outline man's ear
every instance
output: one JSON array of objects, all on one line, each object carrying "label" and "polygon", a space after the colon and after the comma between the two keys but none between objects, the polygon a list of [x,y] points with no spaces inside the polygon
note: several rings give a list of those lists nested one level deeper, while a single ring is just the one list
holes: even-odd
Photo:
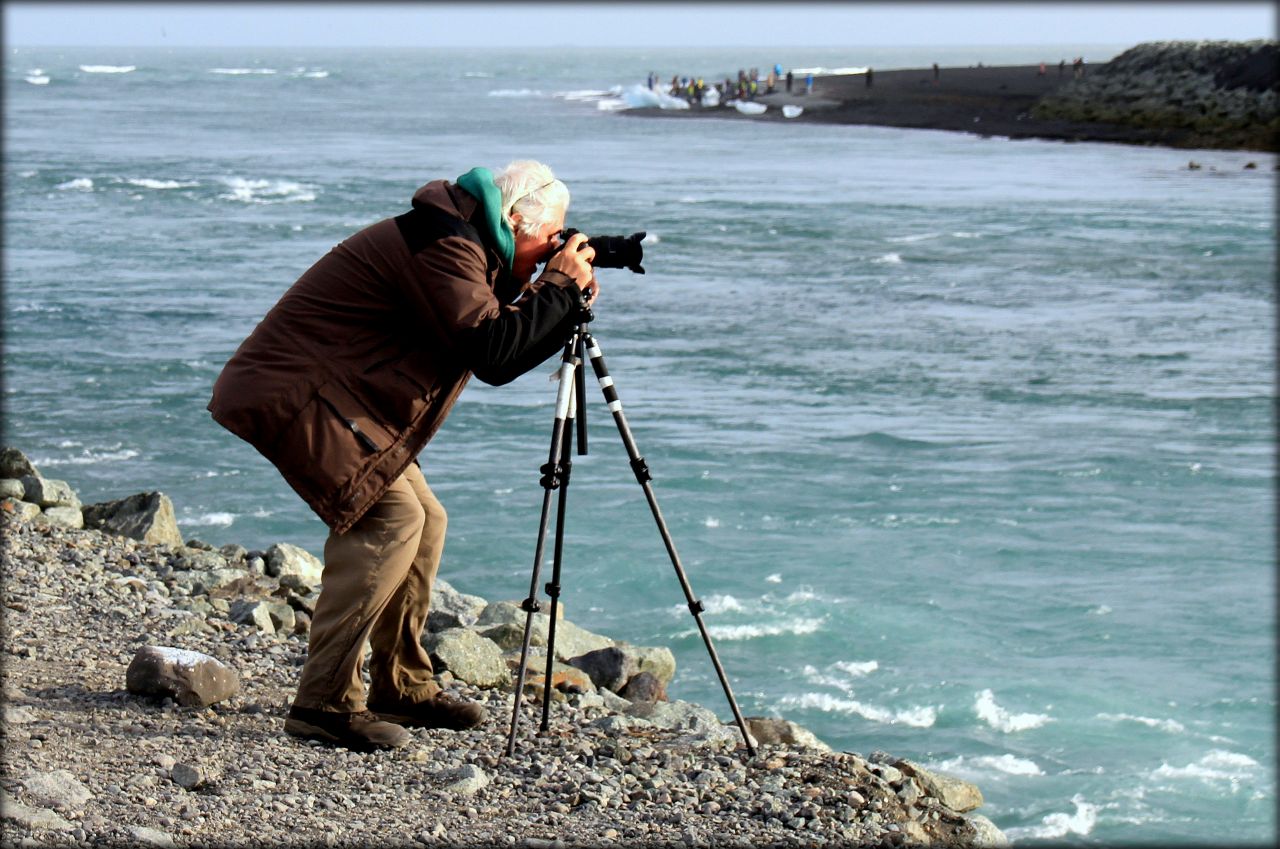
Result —
[{"label": "man's ear", "polygon": [[509,216],[510,221],[513,232],[517,231],[520,224],[523,220],[523,215],[519,212],[513,211]]}]

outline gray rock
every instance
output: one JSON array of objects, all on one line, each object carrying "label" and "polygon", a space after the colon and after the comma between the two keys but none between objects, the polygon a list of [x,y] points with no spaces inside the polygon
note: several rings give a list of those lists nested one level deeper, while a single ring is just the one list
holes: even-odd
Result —
[{"label": "gray rock", "polygon": [[1003,849],[1010,845],[1008,838],[991,820],[981,814],[970,814],[966,818],[974,828],[975,834],[972,845],[978,849]]},{"label": "gray rock", "polygon": [[193,790],[207,783],[210,777],[202,766],[183,763],[177,763],[172,767],[171,778],[176,784],[187,790]]},{"label": "gray rock", "polygon": [[[488,603],[477,619],[473,628],[506,649],[517,648],[521,646],[528,613],[515,604],[505,601]],[[572,658],[602,648],[614,645],[614,640],[588,631],[562,618],[564,607],[559,604],[555,640],[555,659],[567,662]],[[544,610],[534,614],[531,638],[531,645],[544,646],[548,643],[549,607],[544,604]]]},{"label": "gray rock", "polygon": [[426,629],[432,631],[438,631],[456,627],[468,627],[475,624],[488,603],[481,597],[459,592],[444,580],[437,578],[433,585]]},{"label": "gray rock", "polygon": [[234,623],[252,625],[262,634],[274,634],[276,630],[276,625],[271,616],[271,603],[254,599],[236,599],[231,603],[229,617]]},{"label": "gray rock", "polygon": [[580,656],[571,657],[567,662],[587,673],[596,687],[617,692],[626,684],[628,680],[639,672],[638,665],[634,656],[615,646],[594,650]]},{"label": "gray rock", "polygon": [[11,514],[20,521],[29,522],[42,514],[39,505],[11,498],[7,498],[0,502],[0,509]]},{"label": "gray rock", "polygon": [[20,827],[33,830],[69,831],[76,827],[71,823],[53,811],[45,808],[27,806],[10,796],[7,792],[0,790],[0,818],[16,823]]},{"label": "gray rock", "polygon": [[663,682],[650,672],[642,671],[632,676],[617,694],[630,701],[643,701],[652,702],[669,700]]},{"label": "gray rock", "polygon": [[60,769],[51,771],[31,774],[21,781],[29,797],[40,806],[63,810],[80,810],[94,795],[70,771]]},{"label": "gray rock", "polygon": [[669,685],[674,676],[676,669],[676,662],[673,654],[670,649],[664,646],[654,647],[635,646],[625,643],[618,643],[620,647],[635,657],[639,671],[652,673],[664,686]]},{"label": "gray rock", "polygon": [[267,575],[277,578],[282,586],[286,586],[304,594],[318,588],[322,584],[323,562],[302,548],[286,543],[278,543],[267,549],[265,569]]},{"label": "gray rock", "polygon": [[7,703],[0,706],[0,715],[4,726],[9,726],[29,724],[36,721],[37,718],[30,708]]},{"label": "gray rock", "polygon": [[462,796],[472,796],[485,787],[490,783],[490,776],[477,766],[468,764],[455,769],[447,771],[440,776],[447,782],[441,790]]},{"label": "gray rock", "polygon": [[243,546],[233,543],[221,546],[217,550],[227,563],[239,563],[247,559],[247,549]]},{"label": "gray rock", "polygon": [[822,751],[832,751],[830,747],[810,731],[795,723],[781,718],[755,717],[744,717],[745,722],[752,737],[762,744],[778,744],[806,749],[814,749]]},{"label": "gray rock", "polygon": [[920,786],[924,793],[935,798],[945,806],[959,813],[971,811],[983,805],[984,799],[979,788],[971,783],[944,774],[931,771],[909,760],[900,760],[895,764],[902,773],[913,777]]},{"label": "gray rock", "polygon": [[80,501],[68,483],[60,480],[47,479],[37,475],[28,475],[21,479],[25,491],[24,500],[37,504],[44,508],[56,506],[80,507]]},{"label": "gray rock", "polygon": [[79,506],[51,506],[44,509],[43,514],[46,520],[51,524],[76,529],[84,528],[83,512]]},{"label": "gray rock", "polygon": [[240,692],[239,676],[231,669],[212,657],[198,652],[168,647],[146,646],[136,653],[126,672],[126,686],[129,692],[140,695],[172,698],[183,706],[206,706],[226,699]]},{"label": "gray rock", "polygon": [[439,632],[429,632],[423,635],[422,642],[429,654],[436,672],[449,671],[455,678],[483,688],[503,687],[511,684],[511,675],[500,648],[496,644],[473,631],[465,628],[454,628]]},{"label": "gray rock", "polygon": [[5,478],[0,480],[0,498],[12,498],[18,500],[22,500],[25,495],[25,487],[20,479]]},{"label": "gray rock", "polygon": [[38,472],[25,455],[18,449],[7,446],[0,450],[0,478],[11,479],[20,479],[26,476],[37,476]]},{"label": "gray rock", "polygon": [[296,625],[297,614],[287,602],[273,602],[268,604],[268,612],[275,631],[285,634],[292,633]]},{"label": "gray rock", "polygon": [[161,492],[148,492],[133,495],[123,499],[90,505],[83,508],[85,527],[101,530],[107,533],[128,537],[147,543],[183,546],[183,539],[177,525],[173,505],[170,499]]},{"label": "gray rock", "polygon": [[693,703],[678,700],[671,702],[634,702],[626,709],[626,716],[643,719],[659,727],[673,730],[698,732],[710,730],[719,731],[724,727],[723,722],[709,709]]},{"label": "gray rock", "polygon": [[157,847],[161,849],[174,849],[177,845],[171,836],[166,832],[149,827],[141,826],[133,826],[128,829],[129,833],[138,844]]}]

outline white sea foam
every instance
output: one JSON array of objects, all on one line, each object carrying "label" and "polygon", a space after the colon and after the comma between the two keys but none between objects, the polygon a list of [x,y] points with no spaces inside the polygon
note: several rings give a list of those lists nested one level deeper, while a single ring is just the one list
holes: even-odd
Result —
[{"label": "white sea foam", "polygon": [[70,191],[92,191],[94,187],[94,183],[92,179],[88,178],[76,178],[60,184],[55,187],[59,190]]},{"label": "white sea foam", "polygon": [[766,577],[765,580],[766,582],[775,584],[780,583],[783,581],[782,575],[778,573],[773,573]]},{"label": "white sea foam", "polygon": [[[744,609],[741,603],[732,595],[724,595],[714,594],[702,599],[707,612],[713,614],[735,611],[740,611]],[[688,608],[684,605],[678,605],[678,611],[687,612]]]},{"label": "white sea foam", "polygon": [[969,780],[976,780],[988,777],[993,773],[1031,777],[1045,775],[1044,771],[1032,760],[1021,758],[1009,753],[996,756],[987,755],[972,757],[960,756],[949,760],[928,764],[929,768]]},{"label": "white sea foam", "polygon": [[37,85],[48,85],[52,79],[49,76],[37,73],[30,73],[23,79],[30,84]]},{"label": "white sea foam", "polygon": [[268,510],[264,508],[257,508],[252,515],[256,518],[265,518],[269,517],[273,515],[274,511]]},{"label": "white sea foam", "polygon": [[849,699],[843,699],[820,693],[806,693],[799,696],[785,696],[780,700],[781,704],[805,709],[817,709],[825,712],[856,715],[878,723],[924,728],[933,726],[937,718],[937,708],[930,706],[917,706],[897,711]]},{"label": "white sea foam", "polygon": [[89,73],[114,74],[120,74],[132,72],[136,70],[136,65],[119,66],[111,65],[82,65],[78,66],[82,72]]},{"label": "white sea foam", "polygon": [[83,448],[79,454],[71,457],[45,457],[33,458],[31,462],[37,467],[71,465],[90,465],[103,462],[111,462],[131,459],[138,456],[138,451],[131,449],[125,449],[120,444],[97,449]]},{"label": "white sea foam", "polygon": [[149,178],[126,178],[124,182],[130,185],[148,189],[163,190],[195,187],[200,184],[195,181],[161,180]]},{"label": "white sea foam", "polygon": [[1254,777],[1260,766],[1256,760],[1247,755],[1219,749],[1214,749],[1197,761],[1182,767],[1175,767],[1165,762],[1149,774],[1152,779],[1191,779],[1209,783],[1224,783],[1229,785],[1232,793],[1237,793],[1242,782]]},{"label": "white sea foam", "polygon": [[839,661],[833,664],[833,668],[855,677],[863,677],[879,669],[878,661],[872,660],[863,662],[851,661]]},{"label": "white sea foam", "polygon": [[274,203],[307,202],[316,200],[316,194],[313,187],[291,181],[258,179],[254,180],[237,177],[223,178],[222,182],[230,188],[231,192],[219,196],[223,199],[247,203],[270,204]]},{"label": "white sea foam", "polygon": [[1004,832],[1011,842],[1021,839],[1037,839],[1052,840],[1061,838],[1070,834],[1085,835],[1091,833],[1097,822],[1098,807],[1084,800],[1083,796],[1076,794],[1070,801],[1076,806],[1073,813],[1055,813],[1045,816],[1039,826],[1005,828]]},{"label": "white sea foam", "polygon": [[898,264],[902,263],[902,259],[899,253],[891,252],[874,259],[870,261],[875,264]]},{"label": "white sea foam", "polygon": [[1013,733],[1040,727],[1053,720],[1050,716],[1043,714],[1035,714],[1029,713],[1013,714],[996,703],[993,691],[986,689],[976,695],[974,710],[977,716],[991,727],[1005,733]]},{"label": "white sea foam", "polygon": [[463,73],[463,78],[492,78],[493,74],[489,72],[481,71],[467,71]]},{"label": "white sea foam", "polygon": [[276,69],[266,68],[212,68],[209,72],[214,74],[240,76],[241,75],[273,75],[278,73]]},{"label": "white sea foam", "polygon": [[235,514],[228,512],[211,512],[185,519],[185,521],[197,526],[211,526],[230,527],[234,522],[235,518]]},{"label": "white sea foam", "polygon": [[982,238],[983,234],[976,232],[957,231],[951,233],[951,236],[955,238],[966,239],[975,239]]},{"label": "white sea foam", "polygon": [[53,306],[30,302],[17,304],[10,308],[10,311],[14,313],[59,313],[63,311],[62,306]]},{"label": "white sea foam", "polygon": [[703,521],[703,525],[708,528],[716,528],[720,527],[720,519],[713,517],[706,517]]},{"label": "white sea foam", "polygon": [[1182,723],[1169,719],[1161,719],[1125,714],[1115,714],[1101,713],[1096,716],[1100,720],[1116,722],[1133,722],[1172,733],[1183,733],[1187,730]]},{"label": "white sea foam", "polygon": [[[795,618],[787,620],[758,624],[732,625],[713,625],[708,628],[711,635],[716,639],[728,641],[746,640],[764,637],[786,635],[803,635],[817,632],[823,623],[822,619],[806,618]],[[695,628],[677,635],[681,637],[695,636],[699,633]]]},{"label": "white sea foam", "polygon": [[541,97],[545,95],[541,90],[529,89],[504,89],[492,90],[488,92],[488,96],[493,97],[516,98]]},{"label": "white sea foam", "polygon": [[914,243],[922,241],[931,240],[936,238],[941,234],[934,232],[918,234],[896,237],[889,237],[885,240],[892,243]]},{"label": "white sea foam", "polygon": [[1102,616],[1111,614],[1113,612],[1112,608],[1106,605],[1100,605],[1088,611],[1090,615]]}]

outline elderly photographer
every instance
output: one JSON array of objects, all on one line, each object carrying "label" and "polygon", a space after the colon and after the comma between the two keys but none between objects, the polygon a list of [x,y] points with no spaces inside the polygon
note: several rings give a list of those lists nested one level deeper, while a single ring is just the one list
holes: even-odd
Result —
[{"label": "elderly photographer", "polygon": [[[312,619],[307,660],[284,729],[292,735],[361,750],[401,747],[411,740],[405,727],[465,729],[483,721],[481,706],[441,692],[421,640],[445,537],[446,515],[417,466],[416,456],[440,427],[472,373],[491,385],[507,383],[557,353],[599,290],[592,271],[593,250],[578,233],[558,250],[570,193],[542,163],[518,160],[496,175],[479,167],[452,181],[434,180],[414,193],[411,211],[377,222],[338,244],[298,279],[229,359],[215,385],[209,408],[215,420],[261,452],[330,528],[324,551],[323,587]],[[366,638],[371,646],[369,693],[360,677]]]}]

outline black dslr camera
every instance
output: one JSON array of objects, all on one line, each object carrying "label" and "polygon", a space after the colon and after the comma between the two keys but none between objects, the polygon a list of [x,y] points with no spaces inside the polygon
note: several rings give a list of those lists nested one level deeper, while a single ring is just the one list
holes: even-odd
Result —
[{"label": "black dslr camera", "polygon": [[[644,230],[628,236],[603,236],[589,237],[585,243],[596,251],[592,266],[603,268],[626,268],[634,273],[641,274],[646,273],[641,264],[643,256],[641,241],[647,236]],[[561,242],[567,242],[569,238],[581,231],[570,228],[560,232]]]}]

